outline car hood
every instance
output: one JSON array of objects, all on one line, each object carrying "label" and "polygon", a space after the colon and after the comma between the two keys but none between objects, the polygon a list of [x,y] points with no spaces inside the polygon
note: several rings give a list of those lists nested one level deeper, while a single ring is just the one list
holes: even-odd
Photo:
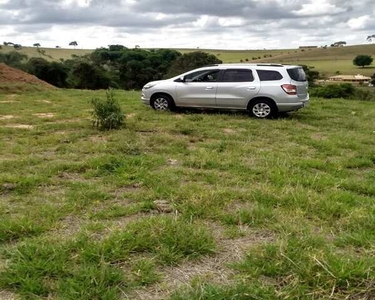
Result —
[{"label": "car hood", "polygon": [[168,81],[166,80],[156,80],[158,81],[153,81],[146,83],[149,84],[154,85],[162,83]]}]

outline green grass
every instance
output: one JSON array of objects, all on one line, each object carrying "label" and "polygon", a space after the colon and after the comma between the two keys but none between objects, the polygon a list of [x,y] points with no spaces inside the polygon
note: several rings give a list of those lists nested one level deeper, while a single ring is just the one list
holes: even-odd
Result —
[{"label": "green grass", "polygon": [[[177,113],[160,113],[140,104],[138,92],[115,91],[115,95],[127,117],[124,129],[101,132],[91,126],[91,98],[105,96],[105,91],[56,90],[48,91],[12,91],[9,86],[9,92],[0,96],[0,290],[13,292],[22,299],[104,299],[141,298],[144,291],[153,292],[155,283],[163,286],[166,299],[249,299],[250,295],[255,299],[343,299],[352,295],[367,299],[375,297],[374,282],[375,259],[372,254],[375,241],[375,138],[374,123],[375,103],[370,101],[312,99],[308,108],[274,120],[255,120],[243,113],[208,111],[185,111]],[[165,280],[171,272],[191,266],[189,270],[204,270],[209,260],[231,273],[227,280],[220,280],[220,275],[190,277],[185,286],[167,285]],[[242,255],[223,261],[236,246],[245,244]],[[171,213],[165,213],[154,203],[157,199],[169,203]],[[28,128],[16,128],[17,124],[33,126]]]}]

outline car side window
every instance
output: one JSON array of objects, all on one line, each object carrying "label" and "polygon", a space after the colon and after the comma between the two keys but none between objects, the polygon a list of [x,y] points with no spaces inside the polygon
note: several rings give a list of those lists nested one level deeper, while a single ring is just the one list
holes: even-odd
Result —
[{"label": "car side window", "polygon": [[201,71],[195,72],[185,75],[185,81],[188,82],[217,82],[219,75],[220,71],[218,70],[205,70]]},{"label": "car side window", "polygon": [[247,69],[226,69],[224,73],[221,81],[224,82],[250,82],[254,81],[254,78],[251,70]]},{"label": "car side window", "polygon": [[270,70],[257,70],[257,71],[260,81],[277,81],[282,79],[283,77],[279,72]]}]

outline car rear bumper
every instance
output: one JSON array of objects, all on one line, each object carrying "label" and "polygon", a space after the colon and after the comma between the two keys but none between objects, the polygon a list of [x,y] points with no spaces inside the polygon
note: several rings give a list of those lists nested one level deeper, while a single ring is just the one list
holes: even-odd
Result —
[{"label": "car rear bumper", "polygon": [[280,103],[277,105],[279,113],[280,112],[285,112],[298,110],[307,106],[309,102],[310,101],[303,101],[305,102],[291,103]]}]

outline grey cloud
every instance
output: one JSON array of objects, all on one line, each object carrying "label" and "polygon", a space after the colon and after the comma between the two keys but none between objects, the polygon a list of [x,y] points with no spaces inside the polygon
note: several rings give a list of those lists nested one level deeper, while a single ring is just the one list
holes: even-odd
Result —
[{"label": "grey cloud", "polygon": [[[259,37],[260,40],[265,38],[284,39],[283,34],[287,32],[299,33],[299,36],[311,36],[311,41],[327,39],[342,31],[345,36],[356,30],[350,30],[346,24],[351,19],[360,17],[366,14],[371,15],[375,19],[375,2],[371,0],[326,0],[337,7],[341,8],[340,13],[334,14],[322,14],[318,16],[303,16],[292,13],[302,9],[304,4],[312,3],[312,0],[231,0],[190,0],[186,1],[166,0],[140,0],[136,1],[116,0],[91,0],[88,7],[79,6],[75,0],[69,5],[62,5],[63,0],[11,0],[4,4],[0,4],[0,25],[11,25],[17,32],[35,34],[46,32],[54,25],[68,26],[72,25],[80,27],[93,26],[102,26],[116,28],[118,32],[125,32],[129,34],[145,34],[150,33],[157,34],[164,29],[173,32],[182,32],[194,39],[225,36],[241,37]],[[366,28],[360,29],[371,34],[375,31],[375,21],[371,21],[366,23]],[[241,20],[239,24],[234,23],[224,26],[222,21],[230,18],[235,18]],[[204,25],[195,23],[203,16],[208,16],[209,20]],[[346,27],[345,31],[341,28]]]}]

